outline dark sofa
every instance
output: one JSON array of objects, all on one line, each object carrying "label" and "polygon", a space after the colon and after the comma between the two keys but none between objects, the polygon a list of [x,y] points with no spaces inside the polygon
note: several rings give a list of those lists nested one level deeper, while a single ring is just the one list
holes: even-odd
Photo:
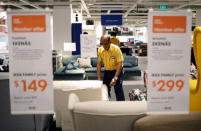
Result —
[{"label": "dark sofa", "polygon": [[[54,74],[54,80],[75,80],[90,79],[97,78],[97,66],[98,58],[90,58],[91,62],[91,67],[81,68],[79,67],[75,69],[70,69],[72,70],[67,69],[68,64],[74,61],[77,61],[78,57],[79,58],[81,57],[79,55],[69,56],[65,56],[65,54],[62,58],[63,67],[58,69]],[[141,76],[141,71],[139,67],[138,66],[138,59],[134,56],[124,56],[124,78],[126,78],[134,76]],[[101,77],[103,77],[104,67],[103,63],[102,65],[101,73]]]}]

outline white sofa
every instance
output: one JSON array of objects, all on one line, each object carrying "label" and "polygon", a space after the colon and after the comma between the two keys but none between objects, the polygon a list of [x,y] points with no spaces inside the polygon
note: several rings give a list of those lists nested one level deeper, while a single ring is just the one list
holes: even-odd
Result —
[{"label": "white sofa", "polygon": [[96,101],[80,102],[78,97],[74,94],[69,95],[69,105],[68,107],[71,113],[73,119],[73,123],[75,131],[133,131],[133,123],[138,119],[144,116],[147,110],[147,105],[146,101],[127,101],[123,102],[117,101]]},{"label": "white sofa", "polygon": [[101,81],[94,80],[94,81],[87,80],[83,80],[81,81],[55,81],[53,82],[54,92],[54,99],[55,111],[56,123],[56,127],[61,127],[62,129],[62,131],[71,131],[73,130],[72,119],[69,112],[68,107],[68,98],[70,93],[74,93],[79,96],[80,100],[81,101],[85,101],[98,100],[96,101],[108,100],[107,86],[103,85]]}]

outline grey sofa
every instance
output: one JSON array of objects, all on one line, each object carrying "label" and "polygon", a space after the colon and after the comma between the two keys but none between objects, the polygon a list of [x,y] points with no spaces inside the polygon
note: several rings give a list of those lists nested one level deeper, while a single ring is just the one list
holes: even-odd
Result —
[{"label": "grey sofa", "polygon": [[[69,56],[64,56],[66,55],[62,56],[62,61],[63,67],[58,69],[55,73],[54,71],[54,80],[75,80],[90,79],[97,78],[97,63],[98,59],[97,57],[93,58],[90,58],[92,67],[82,68],[73,69],[69,70],[66,68],[69,63],[73,61],[77,61],[76,60],[81,57],[79,55]],[[133,76],[141,76],[141,71],[139,67],[138,66],[138,59],[134,56],[124,56],[124,77],[127,78]],[[104,66],[102,63],[101,75],[103,78]]]}]

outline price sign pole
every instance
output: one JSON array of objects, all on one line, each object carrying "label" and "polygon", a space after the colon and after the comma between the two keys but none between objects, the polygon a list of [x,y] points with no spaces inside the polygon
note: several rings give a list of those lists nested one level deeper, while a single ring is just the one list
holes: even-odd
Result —
[{"label": "price sign pole", "polygon": [[52,81],[53,77],[52,72],[52,53],[51,49],[52,44],[51,33],[50,16],[50,12],[44,12],[37,11],[33,12],[8,12],[8,23],[9,53],[9,74],[10,90],[11,112],[13,114],[52,114],[54,110],[53,103],[53,92]]},{"label": "price sign pole", "polygon": [[191,17],[192,13],[189,11],[176,12],[166,11],[168,12],[150,11],[148,18],[149,31],[148,55],[148,84],[147,91],[148,110],[148,114],[175,114],[175,113],[179,114],[188,113],[189,109],[189,76],[190,58],[191,36]]}]

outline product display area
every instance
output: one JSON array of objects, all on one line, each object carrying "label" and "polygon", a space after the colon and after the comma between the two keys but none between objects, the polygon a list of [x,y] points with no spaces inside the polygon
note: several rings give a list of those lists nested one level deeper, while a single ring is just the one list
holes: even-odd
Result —
[{"label": "product display area", "polygon": [[200,77],[201,69],[200,65],[201,37],[201,0],[172,0],[170,1],[130,0],[125,1],[115,0],[110,1],[104,0],[3,0],[0,3],[0,104],[2,105],[0,109],[0,130],[5,131],[153,131],[169,130],[174,131],[201,131],[201,82]]}]

